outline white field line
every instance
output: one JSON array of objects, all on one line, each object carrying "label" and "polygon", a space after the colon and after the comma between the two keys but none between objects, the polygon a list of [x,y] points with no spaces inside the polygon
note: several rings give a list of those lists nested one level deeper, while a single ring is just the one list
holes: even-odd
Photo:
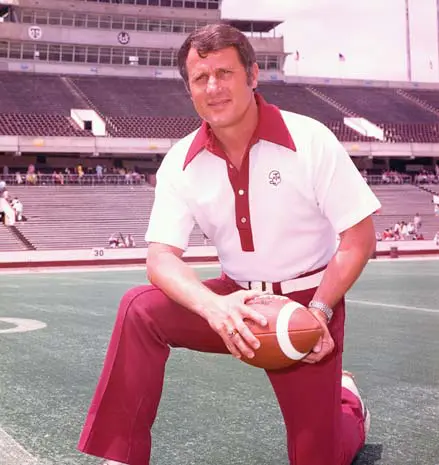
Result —
[{"label": "white field line", "polygon": [[435,309],[422,307],[409,306],[396,304],[388,304],[379,302],[367,301],[351,299],[346,299],[346,302],[351,303],[362,305],[371,306],[378,306],[398,310],[405,310],[422,312],[429,313],[439,313],[439,309]]},{"label": "white field line", "polygon": [[17,442],[4,430],[0,427],[0,463],[6,465],[38,465],[37,459],[28,452]]}]

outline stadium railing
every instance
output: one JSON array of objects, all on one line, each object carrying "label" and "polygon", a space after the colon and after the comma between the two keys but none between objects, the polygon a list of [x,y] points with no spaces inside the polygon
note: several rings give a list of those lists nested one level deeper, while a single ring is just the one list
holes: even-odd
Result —
[{"label": "stadium railing", "polygon": [[137,174],[129,179],[126,175],[110,174],[106,174],[98,177],[96,174],[79,176],[75,174],[63,175],[64,179],[62,185],[59,181],[55,180],[52,174],[45,174],[35,175],[34,181],[26,179],[26,174],[21,175],[22,183],[18,182],[16,175],[0,175],[0,180],[5,181],[7,185],[21,185],[32,186],[55,185],[59,186],[66,185],[91,186],[108,185],[142,185],[147,184],[145,175]]}]

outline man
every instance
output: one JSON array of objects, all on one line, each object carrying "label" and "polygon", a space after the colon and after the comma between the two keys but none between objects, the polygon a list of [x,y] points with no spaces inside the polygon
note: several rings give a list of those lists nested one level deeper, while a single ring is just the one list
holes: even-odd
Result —
[{"label": "man", "polygon": [[[160,399],[169,346],[251,357],[260,344],[242,319],[247,318],[264,325],[264,318],[244,303],[263,289],[285,295],[309,307],[319,319],[324,335],[304,361],[290,369],[268,372],[286,424],[290,463],[296,465],[348,465],[364,443],[368,419],[352,375],[342,373],[344,295],[358,277],[375,247],[375,235],[371,215],[381,206],[341,145],[330,131],[320,123],[304,116],[281,111],[265,102],[254,90],[257,86],[258,70],[253,49],[244,35],[228,25],[210,25],[188,36],[178,53],[179,68],[197,112],[204,121],[200,129],[181,140],[169,151],[158,172],[155,201],[146,237],[148,243],[148,275],[154,285],[134,288],[123,297],[102,374],[79,443],[80,451],[106,458],[106,464],[145,465],[149,463],[152,427]],[[223,273],[221,277],[201,283],[192,269],[181,260],[195,221],[217,247]],[[342,238],[336,251],[337,233]]]}]

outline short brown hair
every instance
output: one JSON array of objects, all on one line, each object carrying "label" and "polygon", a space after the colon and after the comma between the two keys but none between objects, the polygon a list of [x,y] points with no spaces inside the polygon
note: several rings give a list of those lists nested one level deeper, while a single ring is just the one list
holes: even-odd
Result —
[{"label": "short brown hair", "polygon": [[196,49],[200,57],[204,57],[209,53],[233,46],[237,50],[240,61],[246,70],[249,84],[252,79],[252,68],[256,60],[255,52],[247,37],[239,30],[227,24],[220,23],[208,25],[191,33],[186,39],[182,45],[178,53],[178,62],[179,72],[188,87],[188,76],[186,64],[188,54],[192,47]]}]

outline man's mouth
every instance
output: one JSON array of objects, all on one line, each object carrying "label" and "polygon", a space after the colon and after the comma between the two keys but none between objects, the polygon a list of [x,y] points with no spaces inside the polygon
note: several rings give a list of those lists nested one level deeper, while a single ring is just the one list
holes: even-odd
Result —
[{"label": "man's mouth", "polygon": [[208,106],[214,108],[218,108],[223,106],[227,104],[232,100],[229,99],[223,99],[219,100],[208,102]]}]

